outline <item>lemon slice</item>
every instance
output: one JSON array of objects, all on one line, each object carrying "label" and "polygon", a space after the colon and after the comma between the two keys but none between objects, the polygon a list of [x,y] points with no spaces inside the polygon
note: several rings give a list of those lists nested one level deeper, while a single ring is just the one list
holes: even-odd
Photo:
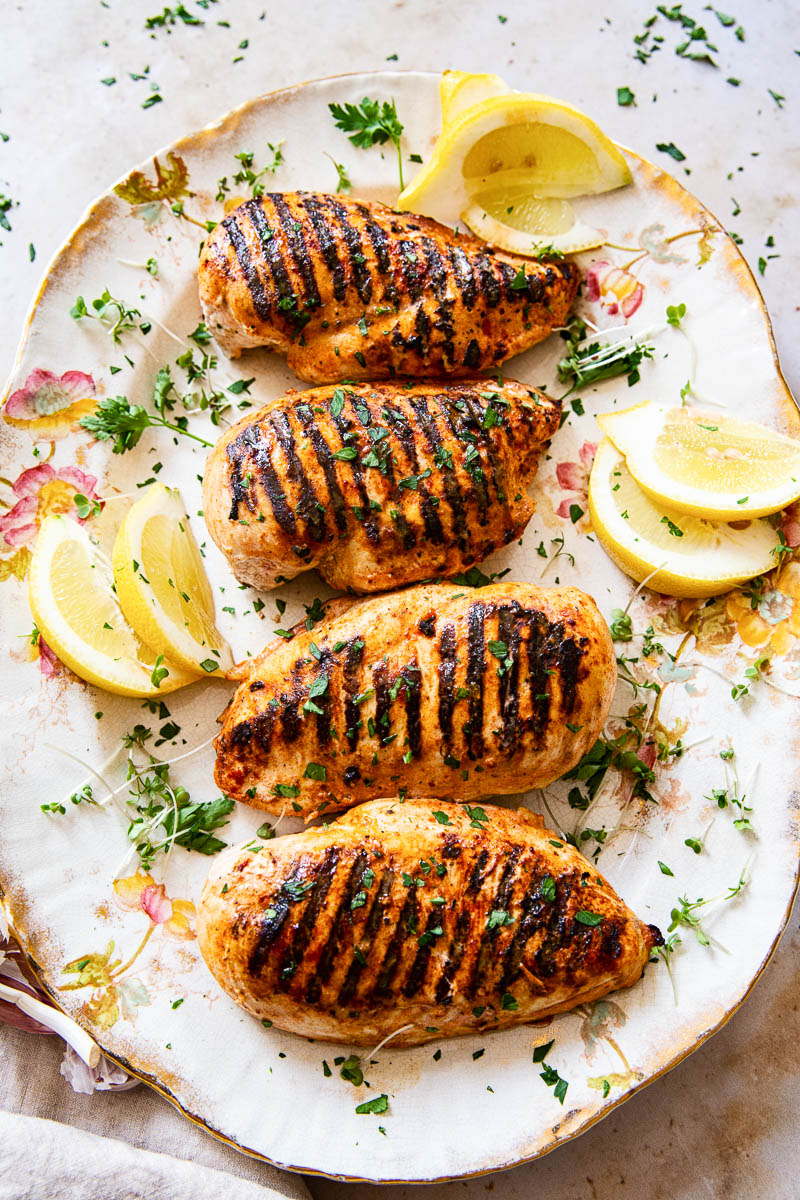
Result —
[{"label": "lemon slice", "polygon": [[187,670],[198,674],[223,672],[233,666],[233,657],[229,646],[215,626],[213,594],[179,492],[154,483],[130,509],[122,521],[114,544],[112,556],[114,578],[121,608],[130,624],[146,642]]},{"label": "lemon slice", "polygon": [[604,549],[621,570],[639,582],[650,576],[649,587],[666,594],[682,597],[701,597],[717,595],[775,566],[778,561],[772,550],[779,544],[777,534],[767,521],[745,519],[736,525],[712,522],[658,505],[641,490],[626,466],[622,454],[607,437],[601,442],[594,460],[589,483],[589,508],[593,527]]},{"label": "lemon slice", "polygon": [[659,502],[713,520],[730,521],[776,513],[800,497],[800,442],[775,432],[766,427],[717,412],[704,412],[695,408],[668,407],[645,403],[624,411],[597,417],[600,427],[626,457],[627,466],[642,489]]},{"label": "lemon slice", "polygon": [[441,87],[444,125],[431,157],[399,197],[398,207],[453,222],[468,212],[478,196],[501,192],[508,187],[523,187],[532,196],[564,200],[577,196],[603,192],[628,184],[632,179],[622,154],[591,119],[574,107],[546,96],[497,90],[502,81],[492,76],[466,76],[459,72],[456,79],[444,77]]},{"label": "lemon slice", "polygon": [[578,218],[568,201],[534,196],[523,184],[479,193],[474,202],[462,213],[462,219],[471,231],[489,243],[508,252],[524,256],[543,252],[549,249],[560,254],[575,253],[600,246],[604,243],[604,235]]},{"label": "lemon slice", "polygon": [[114,591],[111,565],[85,528],[62,514],[43,519],[31,560],[29,583],[29,600],[34,620],[41,634],[57,656],[79,677],[108,691],[127,696],[146,697],[164,694],[196,681],[198,677],[165,660],[156,667],[157,655],[127,624]]}]

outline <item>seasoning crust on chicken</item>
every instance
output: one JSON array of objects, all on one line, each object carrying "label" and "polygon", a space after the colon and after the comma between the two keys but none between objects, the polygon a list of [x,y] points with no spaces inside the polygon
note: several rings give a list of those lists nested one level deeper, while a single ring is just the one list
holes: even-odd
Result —
[{"label": "seasoning crust on chicken", "polygon": [[210,532],[240,581],[269,589],[314,566],[334,589],[371,592],[462,571],[520,536],[535,509],[526,491],[537,469],[540,452],[559,426],[560,404],[534,389],[508,379],[500,386],[484,379],[460,382],[424,383],[404,388],[394,383],[320,387],[303,393],[291,392],[238,422],[218,442],[208,460],[204,480],[204,516]]},{"label": "seasoning crust on chicken", "polygon": [[204,244],[199,263],[199,290],[206,322],[221,349],[234,356],[247,347],[264,346],[286,356],[289,367],[303,380],[314,383],[407,376],[468,376],[497,365],[543,340],[566,319],[579,285],[579,268],[567,259],[536,261],[495,250],[473,236],[455,232],[429,218],[394,211],[382,204],[321,193],[269,193],[241,204],[219,223]]},{"label": "seasoning crust on chicken", "polygon": [[309,631],[303,625],[293,640],[274,643],[238,668],[239,687],[221,719],[222,729],[216,740],[215,781],[228,796],[271,812],[279,812],[288,804],[307,819],[388,794],[473,798],[543,787],[569,770],[595,742],[605,722],[618,675],[608,628],[591,597],[574,588],[543,589],[531,584],[503,582],[475,590],[454,584],[427,584],[368,599],[332,601],[324,618]]},{"label": "seasoning crust on chicken", "polygon": [[411,1046],[439,1038],[496,1030],[550,1016],[637,982],[653,947],[663,942],[658,929],[639,920],[592,865],[526,809],[478,808],[443,802],[380,799],[360,806],[326,826],[277,839],[254,851],[253,845],[231,849],[216,858],[198,907],[198,941],[202,955],[221,987],[253,1016],[307,1037],[373,1046],[391,1034],[394,1046]]}]

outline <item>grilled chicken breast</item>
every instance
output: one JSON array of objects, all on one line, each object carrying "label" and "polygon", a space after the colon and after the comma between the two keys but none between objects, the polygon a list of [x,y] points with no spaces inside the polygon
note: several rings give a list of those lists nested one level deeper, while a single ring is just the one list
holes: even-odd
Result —
[{"label": "grilled chicken breast", "polygon": [[466,808],[453,803],[380,799],[360,806],[326,826],[279,838],[259,848],[234,848],[217,857],[198,906],[198,941],[203,958],[223,989],[254,1016],[308,1037],[372,1046],[397,1031],[394,1046],[409,1046],[444,1037],[495,1030],[550,1016],[637,982],[653,947],[663,942],[658,929],[640,922],[593,866],[526,809]]},{"label": "grilled chicken breast", "polygon": [[590,597],[574,588],[544,589],[525,583],[502,583],[475,590],[450,583],[423,585],[370,599],[334,601],[324,619],[308,632],[303,625],[293,640],[274,643],[238,669],[240,685],[224,715],[216,741],[215,781],[227,795],[273,813],[287,805],[307,819],[389,793],[413,796],[458,796],[464,800],[544,786],[569,770],[594,743],[604,724],[616,681],[616,664],[608,627]]},{"label": "grilled chicken breast", "polygon": [[405,388],[393,383],[329,386],[280,397],[256,414],[246,416],[222,437],[209,457],[204,478],[204,515],[210,532],[240,581],[268,589],[314,566],[334,589],[371,592],[463,570],[520,536],[534,510],[526,490],[535,473],[541,449],[558,428],[561,404],[512,380],[498,386],[484,379],[457,383],[427,383]]},{"label": "grilled chicken breast", "polygon": [[223,350],[234,356],[247,347],[264,346],[286,356],[289,367],[302,379],[314,383],[407,376],[468,375],[497,364],[545,339],[555,326],[563,324],[577,292],[579,269],[567,260],[538,262],[493,250],[480,240],[454,231],[428,218],[396,212],[381,204],[319,193],[270,193],[243,203],[218,224],[205,243],[199,262],[199,289],[206,323]]}]

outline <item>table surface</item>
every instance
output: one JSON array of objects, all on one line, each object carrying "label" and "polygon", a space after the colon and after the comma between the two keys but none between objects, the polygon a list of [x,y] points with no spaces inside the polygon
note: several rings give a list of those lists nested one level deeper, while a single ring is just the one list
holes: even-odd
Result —
[{"label": "table surface", "polygon": [[[679,21],[660,15],[650,34],[665,39],[645,63],[635,60],[636,42],[656,6],[636,0],[599,7],[591,0],[563,0],[557,7],[532,0],[498,0],[497,6],[470,0],[448,5],[417,0],[352,0],[345,6],[305,0],[264,9],[266,0],[187,0],[186,8],[206,23],[145,29],[146,19],[163,11],[159,0],[23,0],[4,6],[0,80],[0,193],[16,202],[6,213],[12,231],[0,230],[0,375],[9,373],[24,318],[44,267],[90,201],[131,166],[184,133],[204,125],[253,95],[318,76],[384,68],[441,70],[446,67],[499,73],[513,86],[559,96],[588,111],[613,138],[668,167],[738,236],[767,301],[787,382],[800,395],[800,295],[790,265],[800,249],[798,210],[800,32],[794,0],[736,0],[733,25],[697,2],[683,5],[716,46],[716,67],[674,53],[687,36]],[[432,1197],[479,1197],[489,1190],[503,1200],[544,1192],[572,1200],[720,1197],[788,1199],[797,1195],[800,1143],[796,1137],[798,1013],[796,965],[798,922],[794,916],[770,966],[747,1003],[720,1033],[684,1063],[574,1142],[535,1163],[498,1175],[428,1188]],[[308,1183],[317,1200],[361,1200],[378,1195],[378,1188],[313,1179]],[[65,1099],[63,1119],[92,1124],[91,1114],[122,1099],[100,1093],[77,1106]],[[3,1040],[8,1054],[28,1057],[53,1050],[22,1034]],[[686,156],[679,166],[664,157],[655,144],[673,142]],[[398,1186],[379,1189],[384,1200],[401,1200],[412,1189]],[[617,87],[632,89],[636,104],[618,106]],[[148,1093],[153,1131],[163,1101]],[[156,83],[162,100],[143,108]]]}]

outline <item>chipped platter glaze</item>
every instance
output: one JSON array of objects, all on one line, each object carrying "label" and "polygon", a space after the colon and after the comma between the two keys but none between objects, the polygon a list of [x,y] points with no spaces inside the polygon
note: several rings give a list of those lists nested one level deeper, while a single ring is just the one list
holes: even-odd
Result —
[{"label": "chipped platter glaze", "polygon": [[[257,99],[158,155],[95,203],[47,270],[4,396],[0,530],[0,625],[7,663],[2,698],[0,886],[13,924],[50,994],[112,1055],[216,1135],[287,1168],[357,1179],[425,1181],[489,1171],[536,1157],[572,1137],[684,1057],[730,1016],[752,987],[782,930],[795,889],[798,853],[796,740],[800,663],[800,564],[791,557],[756,594],[740,589],[707,605],[644,593],[632,605],[633,627],[665,647],[645,661],[639,638],[616,649],[639,660],[632,672],[663,687],[655,733],[667,758],[654,766],[653,803],[631,797],[631,777],[612,772],[589,813],[569,807],[570,781],[524,799],[564,831],[606,830],[605,842],[588,835],[582,844],[638,915],[666,930],[678,897],[725,896],[747,866],[749,883],[737,897],[708,908],[709,948],[684,927],[672,960],[678,1003],[663,963],[649,967],[636,987],[537,1026],[449,1041],[412,1050],[381,1050],[358,1089],[321,1065],[352,1050],[264,1029],[218,990],[196,951],[194,908],[210,860],[178,849],[145,878],[128,854],[124,820],[118,811],[70,806],[65,816],[45,816],[39,804],[64,799],[88,777],[71,753],[117,786],[124,777],[120,736],[138,722],[164,725],[135,702],[85,686],[31,641],[25,577],[38,521],[46,511],[75,511],[72,495],[126,496],[163,461],[158,478],[182,491],[216,593],[219,623],[240,659],[270,640],[277,593],[287,601],[284,626],[303,616],[303,605],[329,593],[313,573],[267,596],[258,615],[196,518],[205,451],[150,430],[132,453],[115,457],[76,425],[98,396],[120,394],[148,404],[157,368],[176,357],[200,318],[195,276],[200,229],[190,220],[220,219],[216,181],[227,175],[232,196],[248,194],[231,182],[241,149],[254,150],[257,167],[281,138],[285,161],[267,186],[334,190],[337,175],[325,151],[346,165],[355,195],[392,202],[397,194],[395,152],[355,150],[332,125],[327,102],[394,97],[404,126],[403,153],[428,154],[439,126],[437,76],[393,72],[320,81]],[[698,356],[692,383],[698,397],[797,436],[800,422],[779,370],[761,297],[744,261],[713,217],[672,178],[632,153],[633,187],[580,203],[581,216],[606,231],[611,245],[579,257],[589,281],[577,309],[603,328],[651,329],[655,353],[633,390],[617,378],[580,392],[584,414],[572,410],[534,484],[537,511],[521,543],[496,554],[483,568],[532,582],[576,584],[593,594],[607,618],[630,599],[634,585],[609,562],[591,531],[584,492],[598,431],[592,414],[642,401],[675,402],[692,369],[692,346],[678,330],[663,328],[666,304],[687,304],[686,327]],[[231,688],[209,679],[165,698],[180,735],[155,751],[170,759],[208,741]],[[138,308],[154,327],[115,344],[97,322],[69,318],[78,293],[88,301],[106,289]],[[215,369],[217,387],[254,376],[253,399],[265,402],[297,382],[281,360],[257,350]],[[754,832],[741,832],[708,795],[728,782],[718,753],[731,741]],[[512,362],[508,374],[562,394],[555,367],[564,345],[555,337]],[[195,799],[213,800],[212,750],[209,745],[171,768]],[[563,1107],[543,1083],[531,1051],[553,1039],[547,1060],[569,1084]],[[619,684],[607,733],[618,736],[634,705],[654,695]],[[252,837],[264,816],[241,808],[220,834],[230,843]],[[762,653],[771,654],[771,682],[746,680],[745,669]],[[355,1115],[356,1105],[384,1091],[390,1098],[386,1115]],[[108,503],[96,529],[102,541],[127,500]],[[800,522],[790,513],[782,525],[790,545],[800,542]],[[190,426],[213,439],[214,427],[199,413]],[[714,818],[701,855],[684,843],[701,836]],[[730,687],[748,681],[751,694],[734,703]],[[157,279],[143,267],[150,256],[158,259]]]}]

